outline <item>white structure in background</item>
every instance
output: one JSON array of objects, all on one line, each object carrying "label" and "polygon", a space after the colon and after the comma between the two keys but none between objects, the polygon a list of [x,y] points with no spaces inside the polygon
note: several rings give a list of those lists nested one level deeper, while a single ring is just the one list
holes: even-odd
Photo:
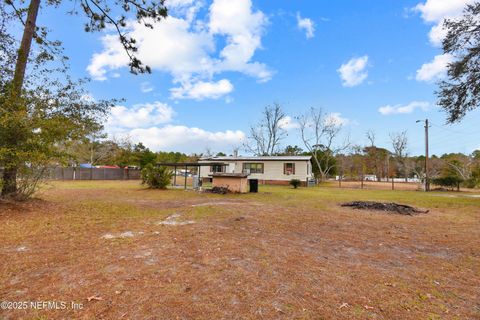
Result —
[{"label": "white structure in background", "polygon": [[212,173],[245,173],[249,174],[249,179],[258,179],[260,184],[288,184],[291,179],[297,179],[301,181],[303,185],[306,185],[308,180],[313,178],[312,168],[310,160],[312,156],[263,156],[255,157],[228,156],[224,157],[207,157],[199,159],[199,163],[221,163],[224,165],[215,165],[201,168],[200,176],[203,181],[210,181]]}]

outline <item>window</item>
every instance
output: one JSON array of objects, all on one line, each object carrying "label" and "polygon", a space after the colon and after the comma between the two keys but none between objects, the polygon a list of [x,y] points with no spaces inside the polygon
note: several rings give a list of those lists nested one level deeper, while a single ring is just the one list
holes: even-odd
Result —
[{"label": "window", "polygon": [[220,165],[212,165],[211,168],[211,172],[216,173],[220,173],[224,172],[224,166]]},{"label": "window", "polygon": [[243,166],[243,170],[244,172],[253,174],[257,173],[263,174],[264,172],[264,167],[263,163],[244,163]]},{"label": "window", "polygon": [[289,175],[294,175],[295,173],[295,163],[284,163],[284,174]]}]

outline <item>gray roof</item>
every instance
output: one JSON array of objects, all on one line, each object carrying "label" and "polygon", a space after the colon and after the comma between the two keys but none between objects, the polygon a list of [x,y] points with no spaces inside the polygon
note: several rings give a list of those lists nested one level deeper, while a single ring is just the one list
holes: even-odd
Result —
[{"label": "gray roof", "polygon": [[206,157],[200,158],[200,161],[310,161],[311,156],[244,156],[246,157],[240,156],[236,157],[230,156],[225,156],[223,157]]}]

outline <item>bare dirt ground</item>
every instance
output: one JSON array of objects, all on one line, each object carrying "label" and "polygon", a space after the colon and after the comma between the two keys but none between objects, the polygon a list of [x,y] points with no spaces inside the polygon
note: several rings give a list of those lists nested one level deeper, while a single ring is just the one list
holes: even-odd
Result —
[{"label": "bare dirt ground", "polygon": [[[285,187],[261,186],[258,194],[220,196],[180,190],[157,191],[144,189],[136,182],[69,182],[53,184],[42,192],[38,199],[19,205],[0,203],[0,301],[21,302],[66,302],[66,308],[33,308],[30,304],[23,310],[0,310],[0,319],[480,319],[480,199],[473,197],[447,197],[411,191],[345,190],[329,187],[292,189]],[[430,213],[414,216],[392,215],[374,211],[363,211],[339,207],[340,203],[354,200],[392,201],[430,209]]]},{"label": "bare dirt ground", "polygon": [[[380,181],[382,182],[374,181],[364,181],[363,185],[363,189],[372,190],[392,190],[392,182],[388,182]],[[405,182],[395,182],[393,185],[393,190],[400,190],[419,191],[423,190],[423,186],[421,183]],[[340,186],[338,181],[331,180],[325,183],[325,184],[332,187],[350,188],[357,189],[361,189],[362,185],[361,181],[341,181]],[[477,189],[461,188],[461,192],[477,193],[480,191]],[[431,185],[431,190],[434,191],[434,189],[442,188],[441,186]]]},{"label": "bare dirt ground", "polygon": [[[364,181],[363,186],[364,189],[381,190],[392,190],[392,182]],[[421,185],[418,183],[394,182],[394,190],[408,190],[415,191],[420,189]],[[341,181],[341,188],[348,188],[361,189],[361,181]],[[338,187],[339,185],[338,181],[330,181],[329,184],[333,187]]]}]

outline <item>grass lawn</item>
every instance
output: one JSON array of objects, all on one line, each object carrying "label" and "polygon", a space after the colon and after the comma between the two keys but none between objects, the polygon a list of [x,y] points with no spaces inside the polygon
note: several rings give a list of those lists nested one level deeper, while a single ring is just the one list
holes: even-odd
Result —
[{"label": "grass lawn", "polygon": [[[0,310],[0,319],[480,319],[480,198],[476,193],[396,191],[341,189],[333,186],[293,189],[286,187],[261,186],[258,194],[234,195],[213,195],[180,190],[148,190],[135,181],[101,182],[53,182],[40,192],[37,199],[18,205],[0,203],[0,301],[23,302],[37,301],[66,302],[66,307],[39,306],[18,310]],[[413,216],[397,215],[338,207],[340,203],[353,200],[393,201],[428,209],[430,213]]]}]

